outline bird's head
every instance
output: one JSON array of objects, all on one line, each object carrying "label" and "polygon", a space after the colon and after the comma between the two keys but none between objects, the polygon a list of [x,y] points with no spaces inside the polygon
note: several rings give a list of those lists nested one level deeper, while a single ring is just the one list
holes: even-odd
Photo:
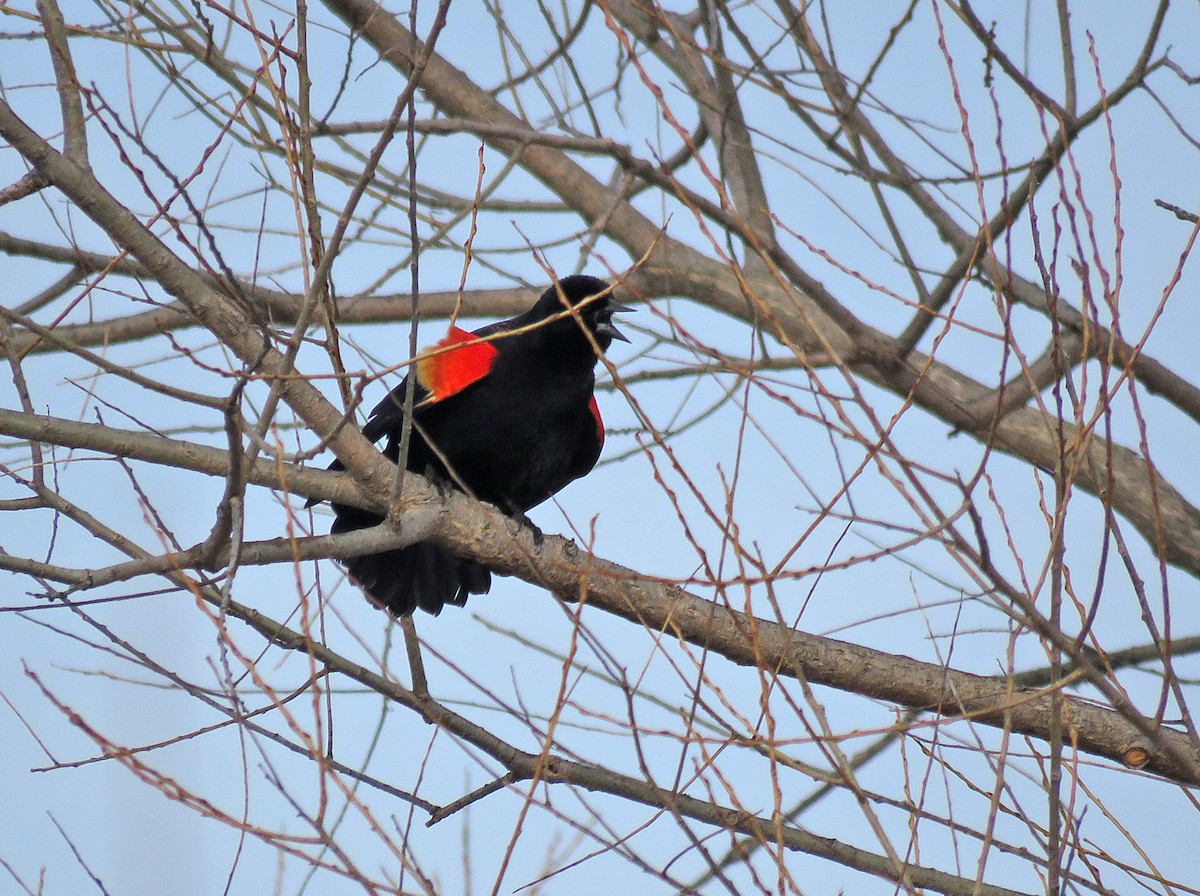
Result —
[{"label": "bird's head", "polygon": [[[535,313],[544,318],[559,315],[570,309],[578,309],[579,319],[587,330],[594,336],[596,343],[602,351],[607,351],[613,340],[629,342],[628,338],[617,329],[612,320],[614,313],[634,310],[616,301],[611,286],[600,279],[585,275],[571,275],[563,278],[543,293],[534,309]],[[562,318],[560,323],[578,332],[579,324],[571,316]]]}]

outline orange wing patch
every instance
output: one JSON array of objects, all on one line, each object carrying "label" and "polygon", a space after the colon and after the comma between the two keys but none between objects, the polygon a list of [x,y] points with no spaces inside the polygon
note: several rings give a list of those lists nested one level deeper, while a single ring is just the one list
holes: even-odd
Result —
[{"label": "orange wing patch", "polygon": [[420,357],[416,363],[417,382],[430,394],[426,401],[437,402],[459,392],[488,374],[499,351],[491,343],[483,341],[471,333],[452,326],[449,330],[447,336]]}]

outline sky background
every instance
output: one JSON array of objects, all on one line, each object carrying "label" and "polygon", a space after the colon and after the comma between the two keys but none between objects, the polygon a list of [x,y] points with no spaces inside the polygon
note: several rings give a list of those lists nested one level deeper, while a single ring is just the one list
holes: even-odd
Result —
[{"label": "sky background", "polygon": [[[117,744],[151,744],[216,723],[220,717],[112,653],[103,634],[62,610],[45,611],[31,579],[4,574],[0,624],[0,742],[0,859],[48,893],[89,892],[86,866],[115,894],[202,894],[229,893],[361,893],[355,884],[327,873],[305,883],[303,865],[171,801],[111,761],[41,772],[40,767],[92,758],[97,750],[43,694],[39,682]],[[719,527],[705,520],[688,484],[719,508],[728,497],[745,543],[783,559],[863,451],[758,389],[727,399],[734,377],[642,381],[630,389],[646,418],[663,431],[694,420],[670,441],[685,480],[639,437],[645,427],[624,395],[604,384],[599,403],[610,431],[601,466],[531,515],[541,529],[593,544],[597,554],[652,576],[692,577],[703,554],[734,575]],[[847,498],[862,524],[821,519],[787,563],[795,571],[834,565],[836,573],[790,577],[777,588],[802,629],[982,673],[1000,673],[1009,660],[1000,616],[931,542],[868,562],[849,562],[903,539],[898,527],[918,524],[902,495],[872,469]],[[1187,117],[1174,126],[1147,92],[1124,102],[1111,124],[1120,180],[1116,191],[1105,128],[1083,137],[1071,158],[1092,215],[1098,257],[1111,260],[1120,221],[1121,324],[1130,338],[1146,329],[1166,289],[1174,290],[1146,350],[1186,377],[1195,373],[1195,276],[1173,277],[1193,228],[1153,204],[1159,198],[1194,209],[1200,171]],[[418,623],[436,696],[527,750],[540,742],[495,705],[519,706],[536,719],[552,714],[564,679],[561,655],[573,642],[572,609],[517,579],[499,579],[488,596]],[[696,676],[680,650],[656,650],[656,634],[585,609],[587,633],[568,679],[572,704],[558,733],[561,748],[637,773],[638,758],[620,728],[625,706],[606,670],[619,669],[647,697],[637,702],[648,767],[664,782],[697,759],[668,736]],[[888,293],[912,293],[901,265],[882,263],[869,198],[805,156],[820,151],[809,133],[781,130],[758,143],[775,203],[810,246],[785,236],[789,248],[866,321],[894,333],[912,313]],[[230,267],[284,289],[303,290],[294,212],[289,199],[281,160],[225,144],[194,182]],[[489,781],[495,768],[405,712],[333,681],[336,758],[438,803]],[[273,781],[311,808],[320,781],[310,762],[226,728],[153,751],[154,765],[229,811],[301,835],[307,831]],[[1113,856],[1143,865],[1124,827],[1165,875],[1196,885],[1195,806],[1180,788],[1120,771],[1087,757],[1084,831]],[[43,354],[25,362],[38,411],[220,444],[219,416],[157,399],[76,359]],[[142,113],[143,138],[174,171],[191,171],[212,135],[212,123],[162,87],[162,76],[118,42],[74,41],[82,82]],[[891,132],[899,149],[929,165],[942,147],[960,157],[964,135],[928,3],[877,79],[882,98],[923,125]],[[224,675],[216,628],[188,596],[172,592],[115,602],[93,613],[112,633],[187,679],[215,687]],[[418,813],[407,837],[446,893],[490,892],[512,838],[522,796],[505,791],[428,830]],[[715,312],[664,297],[620,323],[635,341],[610,353],[624,378],[700,358],[703,345],[745,358],[760,349],[755,334]],[[526,244],[564,238],[543,255],[560,274],[577,269],[581,252],[574,215],[502,211],[482,216],[468,289],[527,283],[531,303],[547,280]],[[597,844],[534,810],[498,891],[510,893],[538,878],[548,852],[562,851],[544,893],[643,892],[648,880],[635,865],[610,854],[588,857]],[[299,571],[332,593],[325,638],[342,653],[406,679],[399,633],[325,562]],[[339,294],[406,290],[403,203],[364,202],[373,226],[354,237],[333,270]],[[997,550],[1006,571],[1035,573],[1046,549],[1039,499],[1049,480],[1008,457],[988,461],[1013,542]],[[229,383],[204,369],[230,363],[204,331],[107,347],[106,357],[185,387],[222,394]],[[689,881],[704,869],[679,829],[646,808],[562,788],[550,794],[559,811],[580,819],[593,804],[635,850],[658,857],[686,853],[671,870]],[[44,42],[16,39],[33,25],[5,14],[0,69],[6,100],[44,133],[55,133],[57,112]],[[184,545],[204,539],[224,487],[218,480],[137,464],[137,483]],[[155,548],[155,533],[124,470],[110,461],[84,458],[58,468],[59,486]],[[0,516],[0,542],[6,551],[86,568],[118,558],[41,511]],[[907,774],[928,809],[978,819],[987,799],[951,791],[912,744],[864,768],[863,784],[894,795]],[[106,239],[58,194],[46,193],[0,209],[0,231],[108,252]],[[1139,4],[1098,3],[1074,17],[1080,49],[1092,44],[1106,79],[1128,68],[1148,14]],[[623,73],[621,114],[600,102],[603,131],[645,156],[678,145],[634,73]],[[981,167],[996,159],[997,131],[977,52],[939,4]],[[1150,400],[1144,410],[1153,459],[1188,500],[1199,502],[1192,431],[1177,412]],[[983,449],[919,411],[906,412],[893,433],[900,448],[946,472],[975,470]],[[332,121],[384,118],[404,81],[359,43]],[[498,82],[495,28],[478,10],[457,2],[437,49],[484,83]],[[829,19],[845,71],[867,67],[903,7],[863,14],[856,4],[832,4]],[[419,158],[423,183],[463,195],[477,176],[478,141],[463,137],[432,139]],[[240,570],[233,594],[277,620],[290,618],[298,601],[294,570],[283,566]],[[893,708],[820,690],[830,723],[851,753],[896,718]],[[346,327],[347,368],[376,371],[406,355],[407,324]],[[314,108],[326,109],[340,91],[345,44],[325,10],[313,9],[314,82]],[[1110,650],[1148,640],[1128,583],[1110,568],[1098,633]],[[1081,495],[1066,531],[1067,555],[1081,595],[1095,588],[1099,519],[1093,499]],[[890,893],[893,886],[799,853],[785,860],[806,893]],[[556,66],[553,77],[599,87],[614,80],[615,42],[593,14],[571,71]],[[877,850],[851,797],[838,793],[803,817],[806,830]],[[1041,144],[1040,123],[997,78],[1005,156],[1020,159]],[[1000,359],[998,339],[946,339],[937,356],[991,382]],[[1173,569],[1150,592],[1170,602],[1176,634],[1200,630],[1195,580]],[[369,874],[397,865],[362,815],[347,812],[340,837]],[[302,502],[254,490],[245,537],[279,537]],[[972,738],[995,747],[996,732],[946,725],[957,767],[986,786],[995,776]],[[920,862],[971,876],[977,856],[930,825],[922,828]],[[146,203],[107,140],[97,134],[89,150],[101,181],[143,211]],[[17,304],[62,273],[44,264],[6,256],[7,304]],[[680,207],[646,193],[638,207],[677,238],[715,251]],[[421,256],[422,289],[453,290],[462,274],[462,250],[449,245]],[[760,681],[721,664],[718,698],[729,712],[757,713]],[[1026,64],[1035,79],[1056,70],[1054,31],[1031,6]],[[127,279],[71,310],[72,322],[124,313],[142,298]],[[731,761],[720,768],[754,809],[770,811],[771,789],[760,764]],[[1187,37],[1199,24],[1193,7],[1169,14],[1164,42],[1185,70],[1200,71]],[[975,284],[965,292],[959,319],[994,334],[999,321],[989,291]],[[266,675],[283,692],[309,674],[304,656],[267,651]],[[902,209],[899,223],[933,269],[945,251],[927,223]],[[1036,891],[1027,864],[992,851],[987,880]],[[1033,762],[1014,762],[1012,797],[1043,819]],[[411,824],[404,803],[365,791],[373,818],[387,832]],[[776,386],[813,416],[834,404],[794,373]],[[1191,90],[1166,73],[1151,80],[1170,109],[1195,116]],[[1005,36],[1025,28],[1025,5],[994,4],[979,13]],[[817,759],[786,699],[774,705],[796,757]],[[539,20],[514,16],[519,39],[535,59],[552,44]],[[602,239],[584,269],[602,276],[633,261]],[[497,194],[512,200],[548,199],[546,190],[518,171]],[[1027,222],[1008,248],[1022,274],[1037,280]],[[1121,680],[1143,708],[1157,699],[1159,680],[1134,671]],[[291,10],[252,2],[258,26],[285,29]],[[1012,644],[1017,669],[1046,662],[1035,638]],[[1045,328],[1040,316],[1016,311],[1016,330],[1031,348]],[[758,92],[745,99],[753,121],[773,121],[775,100]],[[1077,63],[1082,107],[1100,90],[1083,52]],[[945,185],[969,220],[979,211],[970,183]],[[862,392],[886,420],[901,402],[867,383]],[[551,106],[533,87],[520,92],[526,116],[539,121]],[[1138,442],[1129,407],[1121,407],[1114,435],[1124,445]],[[1062,219],[1052,189],[1036,203],[1044,228]],[[0,182],[12,182],[24,171],[14,152],[0,151]],[[100,7],[66,3],[67,20],[101,22]],[[303,372],[327,372],[323,352],[309,346],[298,361]],[[251,656],[263,650],[261,639],[234,623],[234,641]],[[1028,830],[1002,815],[996,833],[1027,845]],[[322,199],[339,209],[346,186],[323,176]],[[1132,535],[1131,553],[1144,572],[1157,569],[1145,544]],[[788,773],[783,784],[796,800],[813,788],[808,778]],[[879,810],[895,841],[904,843],[904,815]],[[391,374],[365,391],[368,409],[399,379]],[[101,592],[112,597],[162,587],[149,579]],[[316,444],[308,434],[279,430],[289,450]],[[687,101],[680,84],[664,76],[669,104]],[[422,345],[441,337],[442,321],[421,327]],[[484,151],[489,179],[505,167],[502,157]],[[3,381],[0,404],[17,407],[12,382]],[[397,141],[384,158],[398,171],[404,147]],[[1200,667],[1185,658],[1178,671],[1194,683]],[[2,448],[3,463],[20,464],[20,448]],[[749,607],[768,608],[763,589],[752,590]],[[313,531],[326,532],[330,515],[318,509]],[[1065,256],[1058,274],[1079,291]],[[361,150],[374,143],[370,133],[350,139]],[[585,160],[588,169],[608,177],[603,161]],[[1004,187],[986,184],[989,208]],[[694,167],[680,177],[705,189]],[[949,502],[953,486],[929,485]],[[311,723],[305,696],[294,711]]]}]

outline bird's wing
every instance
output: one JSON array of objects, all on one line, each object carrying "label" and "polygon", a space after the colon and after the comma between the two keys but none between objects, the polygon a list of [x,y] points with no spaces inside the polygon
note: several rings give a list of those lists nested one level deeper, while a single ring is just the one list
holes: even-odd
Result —
[{"label": "bird's wing", "polygon": [[[499,353],[494,344],[481,340],[480,336],[489,336],[494,325],[474,334],[452,326],[444,338],[419,356],[414,365],[414,371],[417,378],[414,404],[416,408],[441,401],[464,390],[487,375]],[[402,423],[407,378],[372,410],[362,433],[373,443]]]},{"label": "bird's wing", "polygon": [[486,376],[490,371],[499,351],[492,342],[484,341],[477,335],[452,326],[445,337],[417,359],[415,366],[418,384],[428,393],[422,403],[438,402],[461,391]]},{"label": "bird's wing", "polygon": [[602,449],[605,439],[605,428],[594,393],[590,399],[589,408],[590,412],[595,422],[598,447]]}]

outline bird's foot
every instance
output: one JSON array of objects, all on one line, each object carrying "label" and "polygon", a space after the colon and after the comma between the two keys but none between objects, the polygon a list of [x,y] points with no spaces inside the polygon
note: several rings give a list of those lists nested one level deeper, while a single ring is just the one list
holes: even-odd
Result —
[{"label": "bird's foot", "polygon": [[423,472],[424,477],[431,483],[437,492],[439,498],[444,499],[449,498],[454,492],[458,491],[452,482],[438,470],[431,466],[426,466]]},{"label": "bird's foot", "polygon": [[520,526],[526,528],[530,531],[535,545],[541,547],[544,542],[545,536],[541,529],[521,510],[513,510],[508,515]]}]

